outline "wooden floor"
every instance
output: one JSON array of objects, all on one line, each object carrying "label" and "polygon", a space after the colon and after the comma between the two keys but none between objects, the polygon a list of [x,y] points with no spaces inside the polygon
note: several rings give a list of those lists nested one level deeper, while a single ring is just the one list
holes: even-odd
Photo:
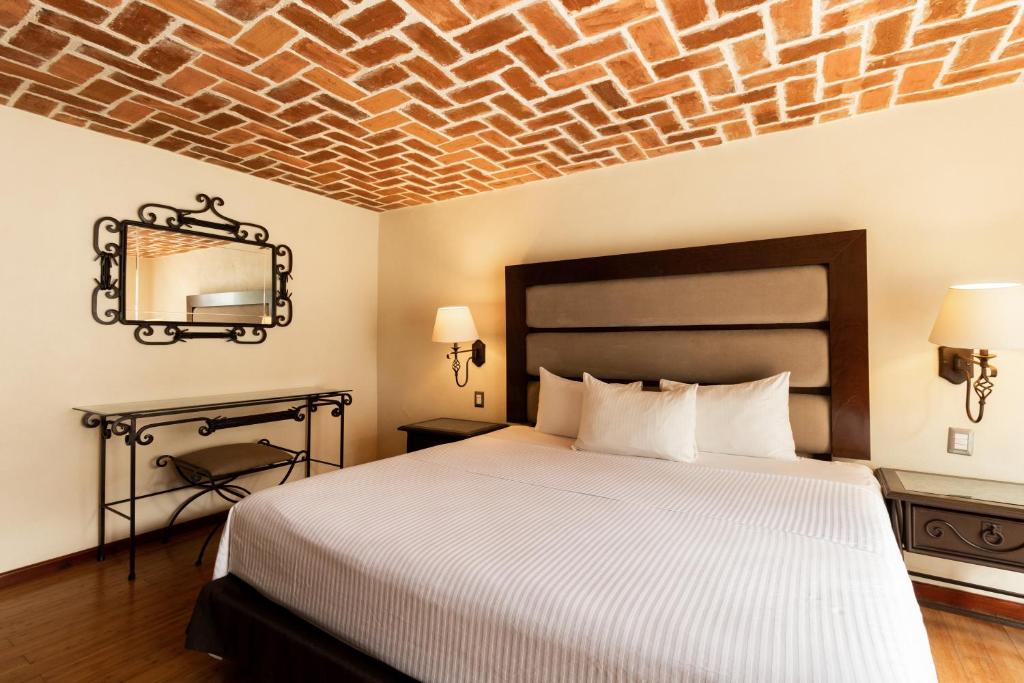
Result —
[{"label": "wooden floor", "polygon": [[[127,562],[124,552],[101,563],[89,562],[15,586],[0,589],[0,683],[18,683],[26,681],[145,682],[246,681],[246,677],[232,666],[183,649],[184,632],[196,594],[211,574],[212,555],[201,569],[192,564],[205,533],[202,529],[185,533],[167,545],[149,544],[140,549],[138,578],[133,585],[126,580]],[[1024,681],[1024,630],[929,609],[923,611],[941,683],[980,682],[992,683]]]}]

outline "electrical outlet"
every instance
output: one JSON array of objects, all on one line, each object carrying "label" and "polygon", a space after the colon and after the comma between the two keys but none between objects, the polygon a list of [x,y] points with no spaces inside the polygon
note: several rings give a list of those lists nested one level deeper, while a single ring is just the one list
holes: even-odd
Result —
[{"label": "electrical outlet", "polygon": [[950,427],[948,430],[947,447],[947,452],[953,454],[969,456],[973,454],[974,440],[974,434],[973,430],[964,428],[954,428]]},{"label": "electrical outlet", "polygon": [[474,391],[474,408],[483,408],[485,404],[484,393],[483,391]]}]

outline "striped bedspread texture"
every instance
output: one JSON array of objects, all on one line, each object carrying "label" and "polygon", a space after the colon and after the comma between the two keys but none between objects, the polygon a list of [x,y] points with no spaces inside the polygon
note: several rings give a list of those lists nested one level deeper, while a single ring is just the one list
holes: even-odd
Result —
[{"label": "striped bedspread texture", "polygon": [[259,492],[233,507],[219,553],[216,574],[233,573],[268,597],[346,643],[423,682],[656,682],[936,681],[922,618],[880,495],[867,467],[842,463],[751,463],[736,457],[686,463],[572,451],[565,442],[531,438],[528,428],[514,428],[315,477]]}]

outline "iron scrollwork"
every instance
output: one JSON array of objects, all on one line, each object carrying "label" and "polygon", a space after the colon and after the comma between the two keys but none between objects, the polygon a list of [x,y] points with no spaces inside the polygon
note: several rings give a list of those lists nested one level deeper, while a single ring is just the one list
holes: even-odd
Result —
[{"label": "iron scrollwork", "polygon": [[979,536],[985,545],[980,545],[971,541],[960,533],[953,525],[946,521],[936,519],[928,522],[925,526],[925,531],[930,537],[938,539],[943,536],[947,527],[960,541],[974,549],[982,551],[1004,553],[1013,552],[1024,549],[1024,543],[1010,547],[1003,547],[1005,539],[1000,525],[992,522],[984,522]]},{"label": "iron scrollwork", "polygon": [[[103,217],[95,221],[93,228],[93,247],[95,255],[94,260],[99,261],[100,270],[99,277],[95,279],[92,294],[92,315],[95,321],[103,325],[111,325],[119,322],[122,293],[119,279],[113,275],[119,268],[121,253],[120,241],[121,223],[112,217]],[[108,303],[103,305],[102,299],[106,299]]]},{"label": "iron scrollwork", "polygon": [[[292,277],[293,254],[287,245],[269,243],[269,231],[262,225],[230,218],[218,209],[225,204],[222,198],[201,193],[196,195],[199,206],[190,210],[151,201],[139,207],[136,219],[119,219],[107,216],[97,220],[93,227],[93,245],[95,260],[99,262],[99,277],[95,279],[92,294],[92,316],[99,324],[108,325],[118,323],[135,326],[134,337],[139,343],[155,346],[165,346],[197,339],[220,339],[234,343],[254,345],[266,341],[268,328],[289,326],[293,318],[292,295],[288,284]],[[271,315],[266,323],[151,321],[130,320],[126,312],[125,287],[125,262],[128,229],[133,226],[251,245],[268,249],[273,256]]]}]

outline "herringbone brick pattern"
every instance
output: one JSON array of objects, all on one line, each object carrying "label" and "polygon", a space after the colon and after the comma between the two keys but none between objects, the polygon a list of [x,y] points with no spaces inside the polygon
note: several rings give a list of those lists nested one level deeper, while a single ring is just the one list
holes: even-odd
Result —
[{"label": "herringbone brick pattern", "polygon": [[0,0],[0,102],[79,126],[149,144],[379,211],[438,200],[828,121],[899,104],[949,96],[1018,81],[1024,66],[1023,0],[629,0],[306,0]]}]

